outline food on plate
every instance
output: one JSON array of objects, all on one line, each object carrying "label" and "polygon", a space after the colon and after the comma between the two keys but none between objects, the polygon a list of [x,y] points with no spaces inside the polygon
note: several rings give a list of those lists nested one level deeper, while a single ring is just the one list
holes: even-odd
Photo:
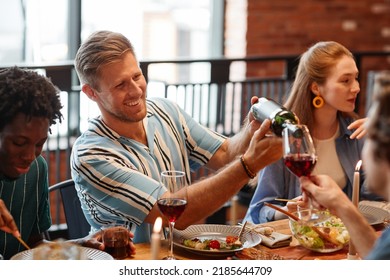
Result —
[{"label": "food on plate", "polygon": [[339,250],[349,243],[350,236],[346,228],[340,219],[326,211],[322,211],[321,217],[327,217],[318,221],[311,221],[306,223],[302,221],[297,221],[290,219],[290,228],[298,242],[303,246],[314,251],[321,252],[331,252]]},{"label": "food on plate", "polygon": [[254,227],[253,230],[258,233],[266,236],[271,236],[274,231],[274,228],[268,226],[264,226],[258,225]]},{"label": "food on plate", "polygon": [[58,241],[48,242],[40,245],[32,250],[33,252],[33,259],[38,260],[75,260],[86,259],[86,256],[82,247],[73,243],[68,242],[64,242],[64,240],[56,240]]},{"label": "food on plate", "polygon": [[188,239],[184,239],[183,241],[183,245],[187,247],[192,248],[199,250],[210,250],[214,251],[225,250],[234,250],[242,248],[242,244],[240,240],[238,240],[238,236],[226,236],[225,239],[221,238],[209,239],[211,238],[205,239],[196,238]]}]

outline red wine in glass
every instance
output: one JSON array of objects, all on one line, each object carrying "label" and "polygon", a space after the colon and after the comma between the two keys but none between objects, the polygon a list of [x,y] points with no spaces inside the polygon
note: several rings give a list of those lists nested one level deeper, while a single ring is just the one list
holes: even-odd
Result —
[{"label": "red wine in glass", "polygon": [[316,150],[315,152],[314,144],[308,129],[305,125],[295,125],[302,133],[297,134],[292,130],[285,128],[282,133],[283,145],[283,154],[284,162],[286,166],[292,173],[299,177],[304,176],[310,176],[312,172],[317,161]]},{"label": "red wine in glass", "polygon": [[176,222],[176,221],[184,211],[185,208],[187,204],[187,201],[183,199],[173,198],[164,198],[158,200],[158,205],[159,209],[164,216],[170,221],[168,222]]},{"label": "red wine in glass", "polygon": [[284,157],[284,161],[285,165],[289,168],[289,170],[297,176],[299,177],[304,176],[310,176],[310,175],[314,168],[316,163],[316,158],[311,155],[306,154],[298,154],[297,156],[295,155],[288,155]]},{"label": "red wine in glass", "polygon": [[170,250],[168,256],[164,257],[163,259],[173,260],[176,259],[173,253],[173,232],[176,220],[181,216],[185,209],[187,205],[187,189],[186,184],[187,180],[184,172],[175,170],[170,170],[161,172],[161,183],[159,188],[159,192],[157,202],[160,212],[168,219],[169,223],[169,244]]},{"label": "red wine in glass", "polygon": [[[313,170],[317,161],[317,157],[313,141],[306,125],[295,125],[296,130],[292,130],[287,127],[283,130],[282,134],[283,144],[283,154],[284,162],[287,168],[294,174],[298,177],[305,176],[309,177]],[[311,198],[309,195],[308,200],[310,212],[310,217],[315,218],[311,211],[313,208]],[[296,133],[296,131],[300,131],[300,133]]]}]

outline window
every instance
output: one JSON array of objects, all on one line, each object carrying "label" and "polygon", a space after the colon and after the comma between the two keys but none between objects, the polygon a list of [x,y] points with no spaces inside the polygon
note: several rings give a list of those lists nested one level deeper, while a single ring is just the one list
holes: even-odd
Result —
[{"label": "window", "polygon": [[[70,34],[69,4],[81,1],[81,41],[94,31],[104,29],[121,32],[131,40],[135,48],[139,60],[158,60],[182,58],[205,58],[222,54],[222,43],[223,31],[220,27],[223,19],[221,12],[215,14],[215,9],[223,9],[223,0],[113,0],[109,1],[103,0],[26,0],[16,1],[0,0],[0,65],[11,65],[23,63],[30,64],[39,64],[56,63],[73,58],[71,53],[74,35]],[[158,65],[149,70],[149,81],[178,82],[189,82],[195,79],[208,80],[209,67],[206,63],[188,66]],[[97,107],[81,93],[82,111],[80,125],[81,130],[85,129],[87,118],[97,114]],[[66,121],[68,118],[68,106],[67,93],[62,96],[64,107],[63,113]],[[156,90],[162,89],[158,83],[151,82],[149,86],[154,90],[148,90],[157,95],[162,94]],[[54,129],[66,134],[67,124],[62,123],[59,127]],[[215,15],[219,15],[219,23]],[[83,104],[89,104],[87,109]]]}]

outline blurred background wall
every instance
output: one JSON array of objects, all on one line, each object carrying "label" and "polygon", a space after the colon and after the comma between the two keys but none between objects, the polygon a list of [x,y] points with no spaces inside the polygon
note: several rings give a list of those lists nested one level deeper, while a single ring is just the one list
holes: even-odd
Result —
[{"label": "blurred background wall", "polygon": [[[310,46],[316,42],[330,40],[339,42],[353,52],[366,51],[390,51],[390,0],[271,0],[226,0],[224,43],[224,55],[229,56],[254,56],[258,55],[265,56],[274,55],[301,54]],[[284,70],[283,62],[260,62],[246,65],[245,74],[246,78],[259,77],[267,77],[279,76]],[[361,74],[361,88],[365,89],[367,85],[367,77],[369,69],[384,70],[390,70],[390,58],[377,57],[365,59],[364,66],[360,68]],[[362,103],[362,108],[366,105]]]}]

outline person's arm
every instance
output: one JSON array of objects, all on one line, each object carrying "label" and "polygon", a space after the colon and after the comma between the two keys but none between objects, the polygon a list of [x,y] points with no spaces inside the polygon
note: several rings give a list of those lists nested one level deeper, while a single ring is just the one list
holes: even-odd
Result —
[{"label": "person's arm", "polygon": [[311,176],[311,178],[303,177],[300,179],[302,190],[306,192],[311,196],[316,207],[324,207],[328,209],[342,220],[347,229],[359,255],[363,258],[371,251],[377,238],[375,231],[368,223],[364,216],[360,213],[358,209],[335,182],[328,175],[320,175],[316,176]]},{"label": "person's arm", "polygon": [[[65,242],[68,242],[76,244],[80,246],[92,248],[104,251],[105,249],[104,242],[103,244],[102,237],[102,231],[97,232],[81,238],[75,239],[66,240]],[[32,244],[31,245],[32,248],[36,247],[44,243],[55,242],[53,241],[47,240],[44,235],[44,233],[39,234],[30,236],[29,241],[28,239],[28,244]],[[130,255],[134,255],[136,251],[134,244],[131,239],[132,238],[134,237],[133,233],[129,231],[129,239],[130,241],[127,250]]]},{"label": "person's arm", "polygon": [[20,234],[16,224],[11,214],[8,210],[3,200],[1,198],[0,201],[0,230],[2,230],[8,233],[12,233],[15,236],[20,236]]},{"label": "person's arm", "polygon": [[341,218],[347,229],[349,233],[350,237],[354,244],[360,257],[364,258],[372,250],[375,243],[377,239],[377,235],[375,231],[372,226],[368,223],[366,218],[360,213],[357,207],[356,207],[348,200],[349,203],[341,204],[338,208],[337,216]]},{"label": "person's arm", "polygon": [[[102,231],[98,231],[98,232],[89,235],[82,238],[69,240],[68,241],[79,245],[84,247],[88,247],[101,250],[103,251],[105,250],[105,246],[103,242],[102,235]],[[134,235],[130,230],[129,233],[129,241],[127,249],[129,255],[133,255],[136,253],[136,249],[133,242],[132,241],[132,237],[133,239]]]},{"label": "person's arm", "polygon": [[[184,212],[178,220],[175,225],[178,229],[183,229],[218,210],[228,200],[241,189],[244,184],[248,182],[249,178],[239,158],[236,158],[234,161],[223,168],[216,174],[189,186],[188,191],[188,204]],[[264,137],[269,129],[270,121],[264,121],[260,129],[255,132],[248,149],[243,155],[244,160],[251,171],[256,174],[259,170],[281,158],[282,152],[281,139],[277,137]],[[156,203],[146,220],[151,223],[160,215]]]},{"label": "person's arm", "polygon": [[[233,161],[236,157],[244,153],[248,148],[251,140],[255,131],[259,129],[261,123],[255,120],[251,112],[249,112],[240,131],[233,136],[225,140],[221,146],[206,165],[209,168],[213,170],[217,170],[222,167]],[[251,100],[251,104],[256,103],[259,97],[253,96]]]},{"label": "person's arm", "polygon": [[269,207],[264,205],[264,202],[278,205],[285,210],[291,212],[296,212],[298,203],[296,202],[291,202],[285,203],[276,201],[275,198],[294,199],[299,201],[301,193],[299,181],[295,178],[298,178],[288,170],[285,165],[283,159],[280,160],[266,167],[260,172],[259,181],[255,194],[252,200],[254,204],[256,202],[260,205],[258,215],[257,213],[260,224],[261,223],[288,218],[284,214]]},{"label": "person's arm", "polygon": [[[116,153],[117,147],[107,138],[106,142],[101,144],[99,149],[91,148],[86,154],[84,149],[78,149],[81,143],[91,139],[80,139],[80,143],[75,143],[72,156],[72,175],[75,179],[76,184],[80,185],[81,191],[87,196],[89,200],[98,202],[98,208],[106,208],[111,210],[102,212],[96,211],[92,220],[97,218],[106,219],[121,219],[125,217],[134,224],[146,222],[152,224],[161,214],[156,203],[158,196],[159,181],[150,174],[146,175],[137,170],[144,166],[134,166],[126,160],[118,160],[122,155]],[[176,225],[183,228],[208,216],[220,208],[249,181],[248,175],[243,167],[240,158],[236,157],[231,163],[219,170],[215,175],[189,186],[188,197],[188,206]],[[276,137],[264,137],[269,130],[270,122],[264,121],[261,128],[254,132],[249,147],[242,156],[248,168],[255,174],[261,169],[280,158],[282,154],[282,146],[281,139]],[[207,147],[202,147],[196,151],[207,150]],[[214,142],[220,148],[219,141]],[[144,169],[149,172],[147,165]]]},{"label": "person's arm", "polygon": [[276,211],[270,207],[264,206],[264,202],[280,204],[280,203],[273,200],[278,197],[281,198],[285,198],[284,191],[284,179],[282,167],[283,163],[282,160],[280,160],[266,167],[259,172],[258,183],[252,198],[248,209],[246,215],[247,218],[256,224],[272,221],[274,220],[275,213]]}]

